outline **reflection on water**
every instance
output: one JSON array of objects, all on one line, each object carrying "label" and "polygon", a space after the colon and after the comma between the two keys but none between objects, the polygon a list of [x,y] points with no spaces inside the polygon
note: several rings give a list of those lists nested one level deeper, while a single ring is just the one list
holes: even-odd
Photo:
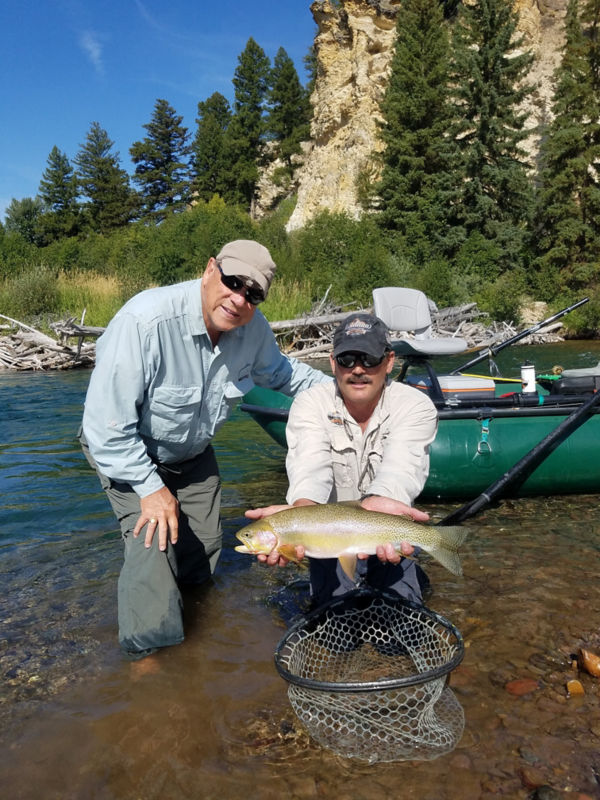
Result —
[{"label": "reflection on water", "polygon": [[[280,501],[286,488],[282,451],[241,413],[223,429],[216,445],[224,482],[225,552],[212,588],[186,597],[187,639],[181,646],[162,651],[144,671],[122,660],[116,642],[116,580],[122,556],[115,520],[75,442],[88,373],[0,375],[0,572],[3,591],[0,608],[1,739],[0,768],[4,796],[12,798],[279,798],[411,796],[434,800],[491,797],[527,798],[540,784],[599,796],[600,781],[600,680],[576,671],[571,656],[583,645],[600,654],[600,515],[597,496],[507,501],[466,522],[471,533],[463,552],[464,578],[456,578],[431,560],[426,566],[434,587],[429,605],[454,623],[465,637],[466,656],[449,683],[465,712],[465,730],[456,750],[434,761],[371,765],[338,757],[308,738],[290,707],[286,685],[274,669],[273,652],[286,627],[275,605],[267,601],[297,572],[267,569],[232,549],[245,507]],[[513,368],[529,357],[541,371],[557,363],[577,368],[600,361],[600,343],[569,344],[556,348],[512,349]],[[571,677],[579,677],[586,694],[568,698],[565,685]],[[433,519],[442,519],[449,506],[429,506]]]}]

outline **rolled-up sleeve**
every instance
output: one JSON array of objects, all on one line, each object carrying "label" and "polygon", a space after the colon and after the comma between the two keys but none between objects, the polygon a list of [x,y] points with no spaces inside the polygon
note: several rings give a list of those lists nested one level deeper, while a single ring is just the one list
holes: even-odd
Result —
[{"label": "rolled-up sleeve", "polygon": [[139,433],[139,412],[149,378],[145,373],[144,344],[136,320],[125,312],[114,318],[98,342],[96,366],[91,376],[86,398],[83,419],[83,431],[91,453],[100,471],[111,479],[129,483],[139,496],[143,497],[164,487],[155,466],[148,455],[146,446]]}]

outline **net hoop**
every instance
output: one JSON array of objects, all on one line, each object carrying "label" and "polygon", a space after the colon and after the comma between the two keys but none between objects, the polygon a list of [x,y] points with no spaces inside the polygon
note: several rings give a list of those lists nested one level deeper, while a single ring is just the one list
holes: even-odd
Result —
[{"label": "net hoop", "polygon": [[[274,658],[276,668],[281,677],[290,684],[312,690],[338,693],[361,692],[376,692],[418,685],[438,680],[447,675],[460,664],[464,656],[464,640],[458,629],[448,620],[436,612],[392,593],[369,588],[359,588],[321,606],[300,619],[289,628],[276,647]],[[410,675],[393,678],[383,678],[373,681],[336,681],[322,680],[297,674],[289,668],[294,652],[306,639],[336,618],[353,599],[371,601],[377,600],[418,617],[429,626],[433,624],[437,625],[441,636],[447,637],[448,650],[453,654],[446,662],[435,667]]]}]

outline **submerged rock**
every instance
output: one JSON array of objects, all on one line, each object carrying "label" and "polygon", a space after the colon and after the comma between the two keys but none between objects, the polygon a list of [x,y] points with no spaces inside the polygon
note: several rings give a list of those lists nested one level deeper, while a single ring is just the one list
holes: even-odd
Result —
[{"label": "submerged rock", "polygon": [[582,669],[586,671],[589,674],[595,677],[600,677],[600,656],[597,655],[588,650],[581,648],[579,654],[579,663]]},{"label": "submerged rock", "polygon": [[567,682],[566,687],[568,696],[580,696],[585,694],[584,688],[582,684],[578,679],[572,679]]},{"label": "submerged rock", "polygon": [[530,678],[523,678],[510,681],[505,684],[506,691],[515,696],[522,696],[530,693],[540,688],[538,681]]}]

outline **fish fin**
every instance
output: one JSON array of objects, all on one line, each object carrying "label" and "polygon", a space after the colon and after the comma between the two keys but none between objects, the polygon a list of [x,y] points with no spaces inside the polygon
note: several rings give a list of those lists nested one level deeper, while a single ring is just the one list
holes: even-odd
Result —
[{"label": "fish fin", "polygon": [[288,544],[290,545],[282,545],[277,548],[278,553],[289,561],[299,565],[302,563],[298,558],[296,553],[296,549],[294,545]]},{"label": "fish fin", "polygon": [[453,574],[459,576],[463,574],[462,568],[458,552],[458,547],[463,544],[468,534],[468,530],[460,526],[440,526],[436,528],[440,535],[439,540],[436,544],[425,546],[422,543],[420,546],[442,565]]},{"label": "fish fin", "polygon": [[339,561],[342,568],[346,575],[354,582],[356,567],[357,559],[357,555],[346,555],[344,556],[339,556]]}]

